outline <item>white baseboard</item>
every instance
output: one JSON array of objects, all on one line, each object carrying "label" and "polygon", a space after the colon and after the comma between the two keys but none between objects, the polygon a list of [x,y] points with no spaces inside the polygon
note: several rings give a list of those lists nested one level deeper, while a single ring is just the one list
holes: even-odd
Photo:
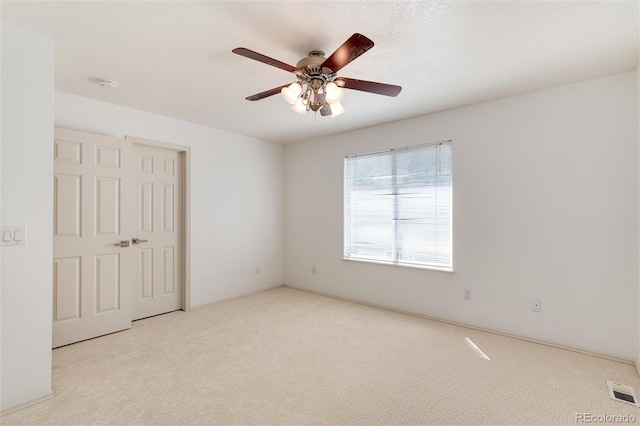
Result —
[{"label": "white baseboard", "polygon": [[203,308],[223,303],[237,299],[246,297],[273,290],[278,288],[285,287],[284,283],[266,288],[252,292],[235,296],[204,304],[195,306],[191,305],[191,310]]},{"label": "white baseboard", "polygon": [[640,359],[636,361],[635,364],[638,374],[640,375]]},{"label": "white baseboard", "polygon": [[359,304],[381,309],[431,320],[471,329],[500,335],[508,337],[562,349],[585,354],[627,364],[635,365],[640,375],[640,368],[636,361],[611,354],[597,352],[590,350],[537,339],[531,337],[498,330],[480,327],[466,323],[453,321],[402,310],[382,305],[378,305],[354,299],[337,296],[330,294],[284,284],[284,287],[345,301]]},{"label": "white baseboard", "polygon": [[3,416],[34,404],[53,398],[54,395],[52,390],[48,390],[48,391],[37,395],[30,398],[25,399],[19,402],[6,407],[2,407],[0,412],[0,416]]}]

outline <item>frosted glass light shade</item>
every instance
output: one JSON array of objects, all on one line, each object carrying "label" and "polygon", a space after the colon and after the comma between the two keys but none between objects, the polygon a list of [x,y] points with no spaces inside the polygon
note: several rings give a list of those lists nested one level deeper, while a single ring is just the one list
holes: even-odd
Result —
[{"label": "frosted glass light shade", "polygon": [[329,82],[325,88],[325,98],[326,102],[332,105],[341,102],[344,96],[344,90],[336,85],[334,82]]},{"label": "frosted glass light shade", "polygon": [[302,89],[299,83],[295,82],[289,86],[281,89],[281,93],[286,102],[290,104],[295,104],[297,99],[300,94]]},{"label": "frosted glass light shade", "polygon": [[298,98],[294,105],[290,108],[294,111],[302,115],[305,115],[307,111],[306,105],[303,102],[302,98]]},{"label": "frosted glass light shade", "polygon": [[331,111],[332,112],[331,117],[334,118],[340,115],[345,112],[345,110],[339,102],[330,105]]}]

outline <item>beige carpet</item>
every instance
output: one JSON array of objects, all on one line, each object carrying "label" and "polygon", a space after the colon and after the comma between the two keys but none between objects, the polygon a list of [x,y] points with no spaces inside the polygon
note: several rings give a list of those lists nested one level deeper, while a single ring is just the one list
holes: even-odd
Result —
[{"label": "beige carpet", "polygon": [[[640,380],[634,366],[551,347],[328,298],[286,287],[187,312],[176,312],[136,322],[133,329],[54,350],[53,355],[53,399],[1,417],[1,424],[63,425],[82,424],[235,424],[576,424],[576,413],[599,415],[633,415],[640,424],[640,408],[609,400],[606,379],[632,385],[640,392]],[[470,344],[468,338],[491,359],[484,359]]]}]

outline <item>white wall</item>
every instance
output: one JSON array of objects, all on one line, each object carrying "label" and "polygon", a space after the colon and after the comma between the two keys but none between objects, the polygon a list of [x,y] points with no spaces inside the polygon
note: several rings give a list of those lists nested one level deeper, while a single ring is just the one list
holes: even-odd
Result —
[{"label": "white wall", "polygon": [[[127,135],[191,147],[191,306],[193,307],[281,285],[283,281],[284,255],[283,207],[284,203],[283,168],[283,146],[141,111],[76,96],[61,92],[55,92],[55,126],[122,138]],[[255,274],[255,267],[260,267],[260,275]]]},{"label": "white wall", "polygon": [[[640,146],[640,62],[639,60],[636,70],[636,87],[638,115],[638,125],[637,134],[639,146]],[[638,296],[638,341],[638,351],[636,361],[636,367],[640,375],[640,279],[638,282],[639,287]],[[640,258],[639,260],[638,265],[640,269]],[[639,153],[640,155],[640,148]],[[639,160],[640,163],[640,157]]]},{"label": "white wall", "polygon": [[52,41],[2,23],[1,156],[2,225],[27,225],[27,242],[25,246],[2,247],[1,293],[1,410],[5,411],[22,404],[51,397],[51,332],[52,310],[52,213],[53,209],[52,192],[53,83],[54,46]]},{"label": "white wall", "polygon": [[[23,404],[51,396],[52,248],[52,166],[53,126],[121,137],[128,135],[188,146],[191,152],[191,307],[198,306],[280,285],[283,281],[284,224],[283,146],[152,114],[54,91],[53,82],[53,43],[49,40],[2,24],[2,140],[1,159],[2,205],[2,225],[27,225],[28,243],[25,247],[2,247],[1,405],[3,413]],[[255,267],[260,267],[260,275],[255,274]]]},{"label": "white wall", "polygon": [[[638,356],[638,117],[634,71],[603,78],[290,145],[285,147],[285,260],[285,281],[287,285],[467,324],[632,360]],[[453,139],[454,193],[454,273],[369,264],[342,260],[343,159],[345,155],[447,139]],[[543,313],[531,312],[531,298],[542,298]],[[471,289],[472,301],[463,301],[463,288]],[[317,266],[317,275],[311,275],[311,265]]]}]

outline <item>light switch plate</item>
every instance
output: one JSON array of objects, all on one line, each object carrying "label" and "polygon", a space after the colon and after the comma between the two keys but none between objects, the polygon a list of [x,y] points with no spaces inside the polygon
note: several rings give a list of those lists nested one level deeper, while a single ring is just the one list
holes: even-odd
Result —
[{"label": "light switch plate", "polygon": [[22,225],[18,226],[1,226],[1,233],[2,237],[0,241],[2,246],[12,246],[25,245],[27,236],[26,233],[26,226]]}]

